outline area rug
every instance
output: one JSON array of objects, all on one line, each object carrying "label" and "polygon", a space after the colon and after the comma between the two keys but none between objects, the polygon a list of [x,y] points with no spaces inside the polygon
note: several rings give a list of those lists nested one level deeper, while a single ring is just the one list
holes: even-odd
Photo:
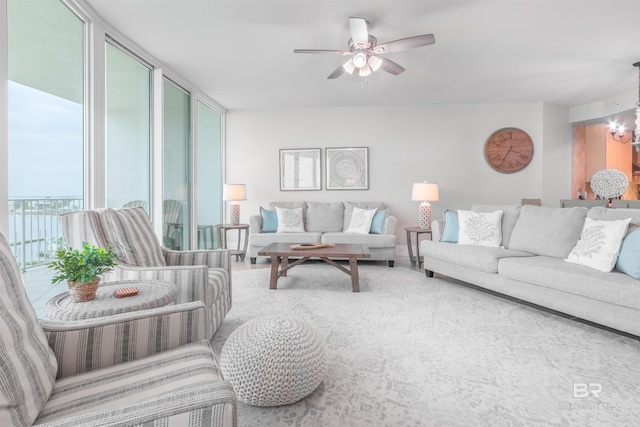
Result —
[{"label": "area rug", "polygon": [[233,306],[211,343],[219,356],[226,338],[238,327],[249,320],[262,315],[289,314],[305,319],[317,332],[326,345],[327,374],[321,385],[308,397],[292,405],[264,408],[239,403],[239,426],[619,426],[636,425],[640,416],[640,343],[636,340],[488,294],[444,278],[426,278],[424,273],[406,268],[364,263],[360,268],[360,293],[352,293],[350,277],[330,266],[318,263],[294,267],[288,277],[279,279],[277,290],[269,290],[269,268],[233,272]]}]

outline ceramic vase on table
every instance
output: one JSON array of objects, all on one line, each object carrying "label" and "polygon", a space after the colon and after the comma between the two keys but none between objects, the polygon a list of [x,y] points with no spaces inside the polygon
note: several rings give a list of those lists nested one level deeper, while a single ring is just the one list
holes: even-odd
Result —
[{"label": "ceramic vase on table", "polygon": [[71,297],[74,302],[86,302],[95,299],[99,284],[100,278],[98,277],[91,282],[83,283],[68,281],[69,293]]}]

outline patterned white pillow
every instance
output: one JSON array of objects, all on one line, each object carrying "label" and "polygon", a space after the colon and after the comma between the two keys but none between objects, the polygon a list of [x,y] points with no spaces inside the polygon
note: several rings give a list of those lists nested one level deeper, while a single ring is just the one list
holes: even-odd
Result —
[{"label": "patterned white pillow", "polygon": [[501,221],[503,212],[500,210],[494,212],[484,213],[462,210],[458,210],[458,219],[459,225],[458,244],[465,245],[489,247],[500,247],[502,240],[502,232]]},{"label": "patterned white pillow", "polygon": [[627,231],[630,219],[606,221],[600,220],[594,220],[587,217],[585,220],[581,235],[576,245],[568,256],[565,261],[572,263],[578,264],[604,272],[610,272],[615,266],[622,242]]},{"label": "patterned white pillow", "polygon": [[305,232],[302,213],[302,208],[298,208],[292,209],[282,208],[275,206],[276,213],[278,222],[277,229],[277,233],[286,232]]},{"label": "patterned white pillow", "polygon": [[349,226],[345,232],[350,233],[369,234],[371,226],[372,221],[377,209],[365,209],[354,207],[351,219]]}]

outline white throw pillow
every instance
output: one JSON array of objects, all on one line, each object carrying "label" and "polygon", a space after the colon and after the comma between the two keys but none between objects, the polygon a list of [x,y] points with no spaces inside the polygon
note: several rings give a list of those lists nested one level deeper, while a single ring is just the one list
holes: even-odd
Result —
[{"label": "white throw pillow", "polygon": [[615,266],[620,248],[627,231],[630,219],[609,221],[595,220],[587,217],[584,223],[579,241],[565,260],[568,262],[578,264],[604,272],[610,272]]},{"label": "white throw pillow", "polygon": [[354,207],[350,223],[348,229],[344,232],[349,233],[369,234],[371,226],[372,221],[377,209],[365,209]]},{"label": "white throw pillow", "polygon": [[458,234],[458,244],[465,245],[489,247],[500,247],[502,240],[502,232],[501,221],[503,212],[500,210],[494,212],[484,213],[462,210],[458,210],[459,233]]},{"label": "white throw pillow", "polygon": [[303,209],[299,208],[292,209],[282,208],[275,206],[276,213],[278,222],[277,229],[277,233],[286,232],[305,232],[302,213]]}]

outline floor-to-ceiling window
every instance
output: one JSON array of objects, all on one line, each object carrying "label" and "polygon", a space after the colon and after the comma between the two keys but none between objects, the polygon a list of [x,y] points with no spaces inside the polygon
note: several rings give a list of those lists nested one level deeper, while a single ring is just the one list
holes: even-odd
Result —
[{"label": "floor-to-ceiling window", "polygon": [[150,180],[151,102],[152,72],[150,67],[128,52],[108,41],[106,47],[106,192],[107,207],[142,206],[150,213]]},{"label": "floor-to-ceiling window", "polygon": [[196,106],[197,127],[196,132],[196,153],[197,187],[196,192],[198,248],[203,249],[211,249],[219,246],[214,225],[222,222],[222,182],[221,159],[222,141],[221,114],[198,99]]},{"label": "floor-to-ceiling window", "polygon": [[83,208],[84,150],[84,97],[85,23],[60,1],[38,2],[9,0],[7,4],[8,38],[9,182],[9,243],[22,268],[44,264],[50,261],[62,240],[57,218],[60,213]]},{"label": "floor-to-ceiling window", "polygon": [[170,80],[165,78],[163,83],[164,103],[164,121],[163,150],[164,154],[163,177],[163,238],[165,246],[172,249],[190,249],[189,215],[190,211],[190,181],[189,177],[190,165],[190,94]]}]

